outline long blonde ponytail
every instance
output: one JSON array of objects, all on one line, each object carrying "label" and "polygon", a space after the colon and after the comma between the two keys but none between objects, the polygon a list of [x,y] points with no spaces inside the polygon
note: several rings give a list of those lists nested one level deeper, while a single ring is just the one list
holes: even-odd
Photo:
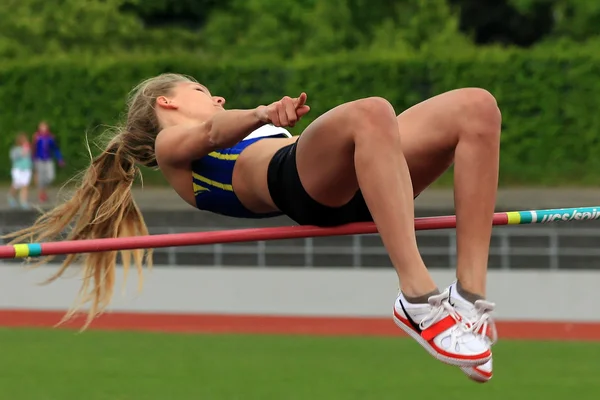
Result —
[{"label": "long blonde ponytail", "polygon": [[[136,164],[152,167],[157,167],[154,151],[154,140],[161,129],[154,108],[158,96],[167,94],[179,82],[192,80],[186,76],[175,74],[164,74],[141,83],[129,94],[127,123],[117,130],[104,150],[92,160],[87,170],[82,174],[79,185],[70,199],[40,216],[32,226],[3,236],[13,243],[40,243],[45,241],[108,238],[142,235],[147,235],[148,231],[142,213],[134,201],[131,189],[136,178],[142,174]],[[88,303],[90,307],[84,328],[88,326],[96,316],[104,312],[111,301],[115,287],[117,252],[105,252],[77,255],[68,255],[57,272],[48,279],[49,283],[61,277],[69,267],[75,264],[83,264],[83,281],[76,304],[67,313],[62,322],[72,317],[80,307]],[[125,275],[133,263],[137,271],[141,288],[142,268],[144,264],[152,266],[152,250],[132,250],[119,252]],[[54,257],[42,257],[34,266],[43,264]]]},{"label": "long blonde ponytail", "polygon": [[[70,240],[123,237],[149,234],[142,215],[132,196],[131,187],[139,171],[133,158],[123,150],[120,133],[114,138],[106,149],[94,159],[83,175],[79,186],[68,201],[41,215],[32,226],[4,236],[12,239],[11,243],[41,242],[65,239]],[[73,255],[68,255],[58,271],[45,282],[49,283],[62,276],[70,265],[83,263],[83,281],[75,307],[68,312],[63,321],[72,317],[80,306],[90,302],[90,308],[85,327],[89,325],[93,318],[104,311],[112,299],[115,283],[117,252],[105,252]],[[151,266],[151,251],[143,250],[121,251],[121,260],[125,274],[130,267],[132,257],[140,279],[144,261]],[[40,265],[51,260],[54,256],[47,256],[40,259],[35,265]]]}]

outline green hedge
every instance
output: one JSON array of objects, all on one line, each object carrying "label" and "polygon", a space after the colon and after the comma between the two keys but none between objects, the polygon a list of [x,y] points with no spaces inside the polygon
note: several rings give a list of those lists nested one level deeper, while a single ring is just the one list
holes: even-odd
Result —
[{"label": "green hedge", "polygon": [[495,95],[503,113],[501,180],[503,184],[588,185],[597,183],[596,171],[600,171],[600,58],[591,54],[547,54],[537,52],[489,50],[471,54],[438,56],[426,55],[408,58],[383,56],[348,56],[319,60],[305,60],[287,64],[274,61],[259,63],[246,62],[235,65],[212,65],[192,56],[130,56],[108,60],[40,60],[0,67],[0,98],[4,100],[0,110],[1,148],[5,156],[0,158],[0,179],[9,179],[8,148],[18,130],[33,132],[41,119],[47,120],[58,137],[68,166],[61,174],[63,178],[88,164],[83,140],[86,132],[92,136],[102,131],[101,124],[114,124],[123,113],[126,93],[141,79],[163,72],[172,71],[191,74],[204,83],[215,93],[225,96],[230,107],[252,107],[279,99],[283,95],[295,95],[302,91],[307,91],[312,111],[304,123],[293,130],[296,134],[313,118],[340,103],[362,97],[376,95],[388,98],[399,112],[422,100],[450,89],[469,86],[484,87]]}]

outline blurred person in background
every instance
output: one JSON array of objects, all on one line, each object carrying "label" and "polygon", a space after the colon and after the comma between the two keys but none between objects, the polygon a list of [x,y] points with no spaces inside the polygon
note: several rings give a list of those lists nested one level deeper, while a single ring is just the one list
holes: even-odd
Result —
[{"label": "blurred person in background", "polygon": [[20,207],[24,209],[29,209],[28,196],[28,189],[31,181],[33,165],[31,155],[31,147],[26,133],[19,133],[16,139],[15,144],[10,150],[11,168],[11,177],[12,181],[8,196],[8,201],[11,208]]},{"label": "blurred person in background", "polygon": [[35,170],[36,182],[38,190],[38,197],[40,204],[45,204],[48,200],[47,188],[51,185],[55,178],[55,171],[54,158],[58,163],[60,167],[64,166],[64,161],[58,145],[54,136],[50,131],[47,123],[43,121],[39,124],[37,132],[33,136],[33,158]]}]

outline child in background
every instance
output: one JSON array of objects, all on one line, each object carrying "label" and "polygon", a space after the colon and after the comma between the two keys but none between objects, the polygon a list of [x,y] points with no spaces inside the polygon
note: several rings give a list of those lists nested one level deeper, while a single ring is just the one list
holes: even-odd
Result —
[{"label": "child in background", "polygon": [[[32,175],[32,169],[33,165],[31,155],[31,147],[26,133],[20,133],[16,139],[15,145],[10,150],[12,184],[8,196],[8,201],[11,208],[15,208],[19,206],[24,209],[29,209],[28,196],[28,188],[30,184]],[[19,202],[16,198],[17,192],[19,192]]]}]

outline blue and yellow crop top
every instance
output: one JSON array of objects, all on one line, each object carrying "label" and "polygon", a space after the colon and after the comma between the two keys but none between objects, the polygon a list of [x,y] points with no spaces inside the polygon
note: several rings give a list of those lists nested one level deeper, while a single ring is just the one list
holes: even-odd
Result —
[{"label": "blue and yellow crop top", "polygon": [[281,215],[280,213],[257,214],[245,208],[234,193],[232,185],[233,170],[238,157],[245,148],[255,142],[268,137],[288,137],[292,136],[286,129],[269,125],[265,125],[254,131],[235,146],[210,153],[206,156],[194,161],[191,165],[193,181],[193,187],[197,208],[226,216],[241,218],[266,218]]}]

